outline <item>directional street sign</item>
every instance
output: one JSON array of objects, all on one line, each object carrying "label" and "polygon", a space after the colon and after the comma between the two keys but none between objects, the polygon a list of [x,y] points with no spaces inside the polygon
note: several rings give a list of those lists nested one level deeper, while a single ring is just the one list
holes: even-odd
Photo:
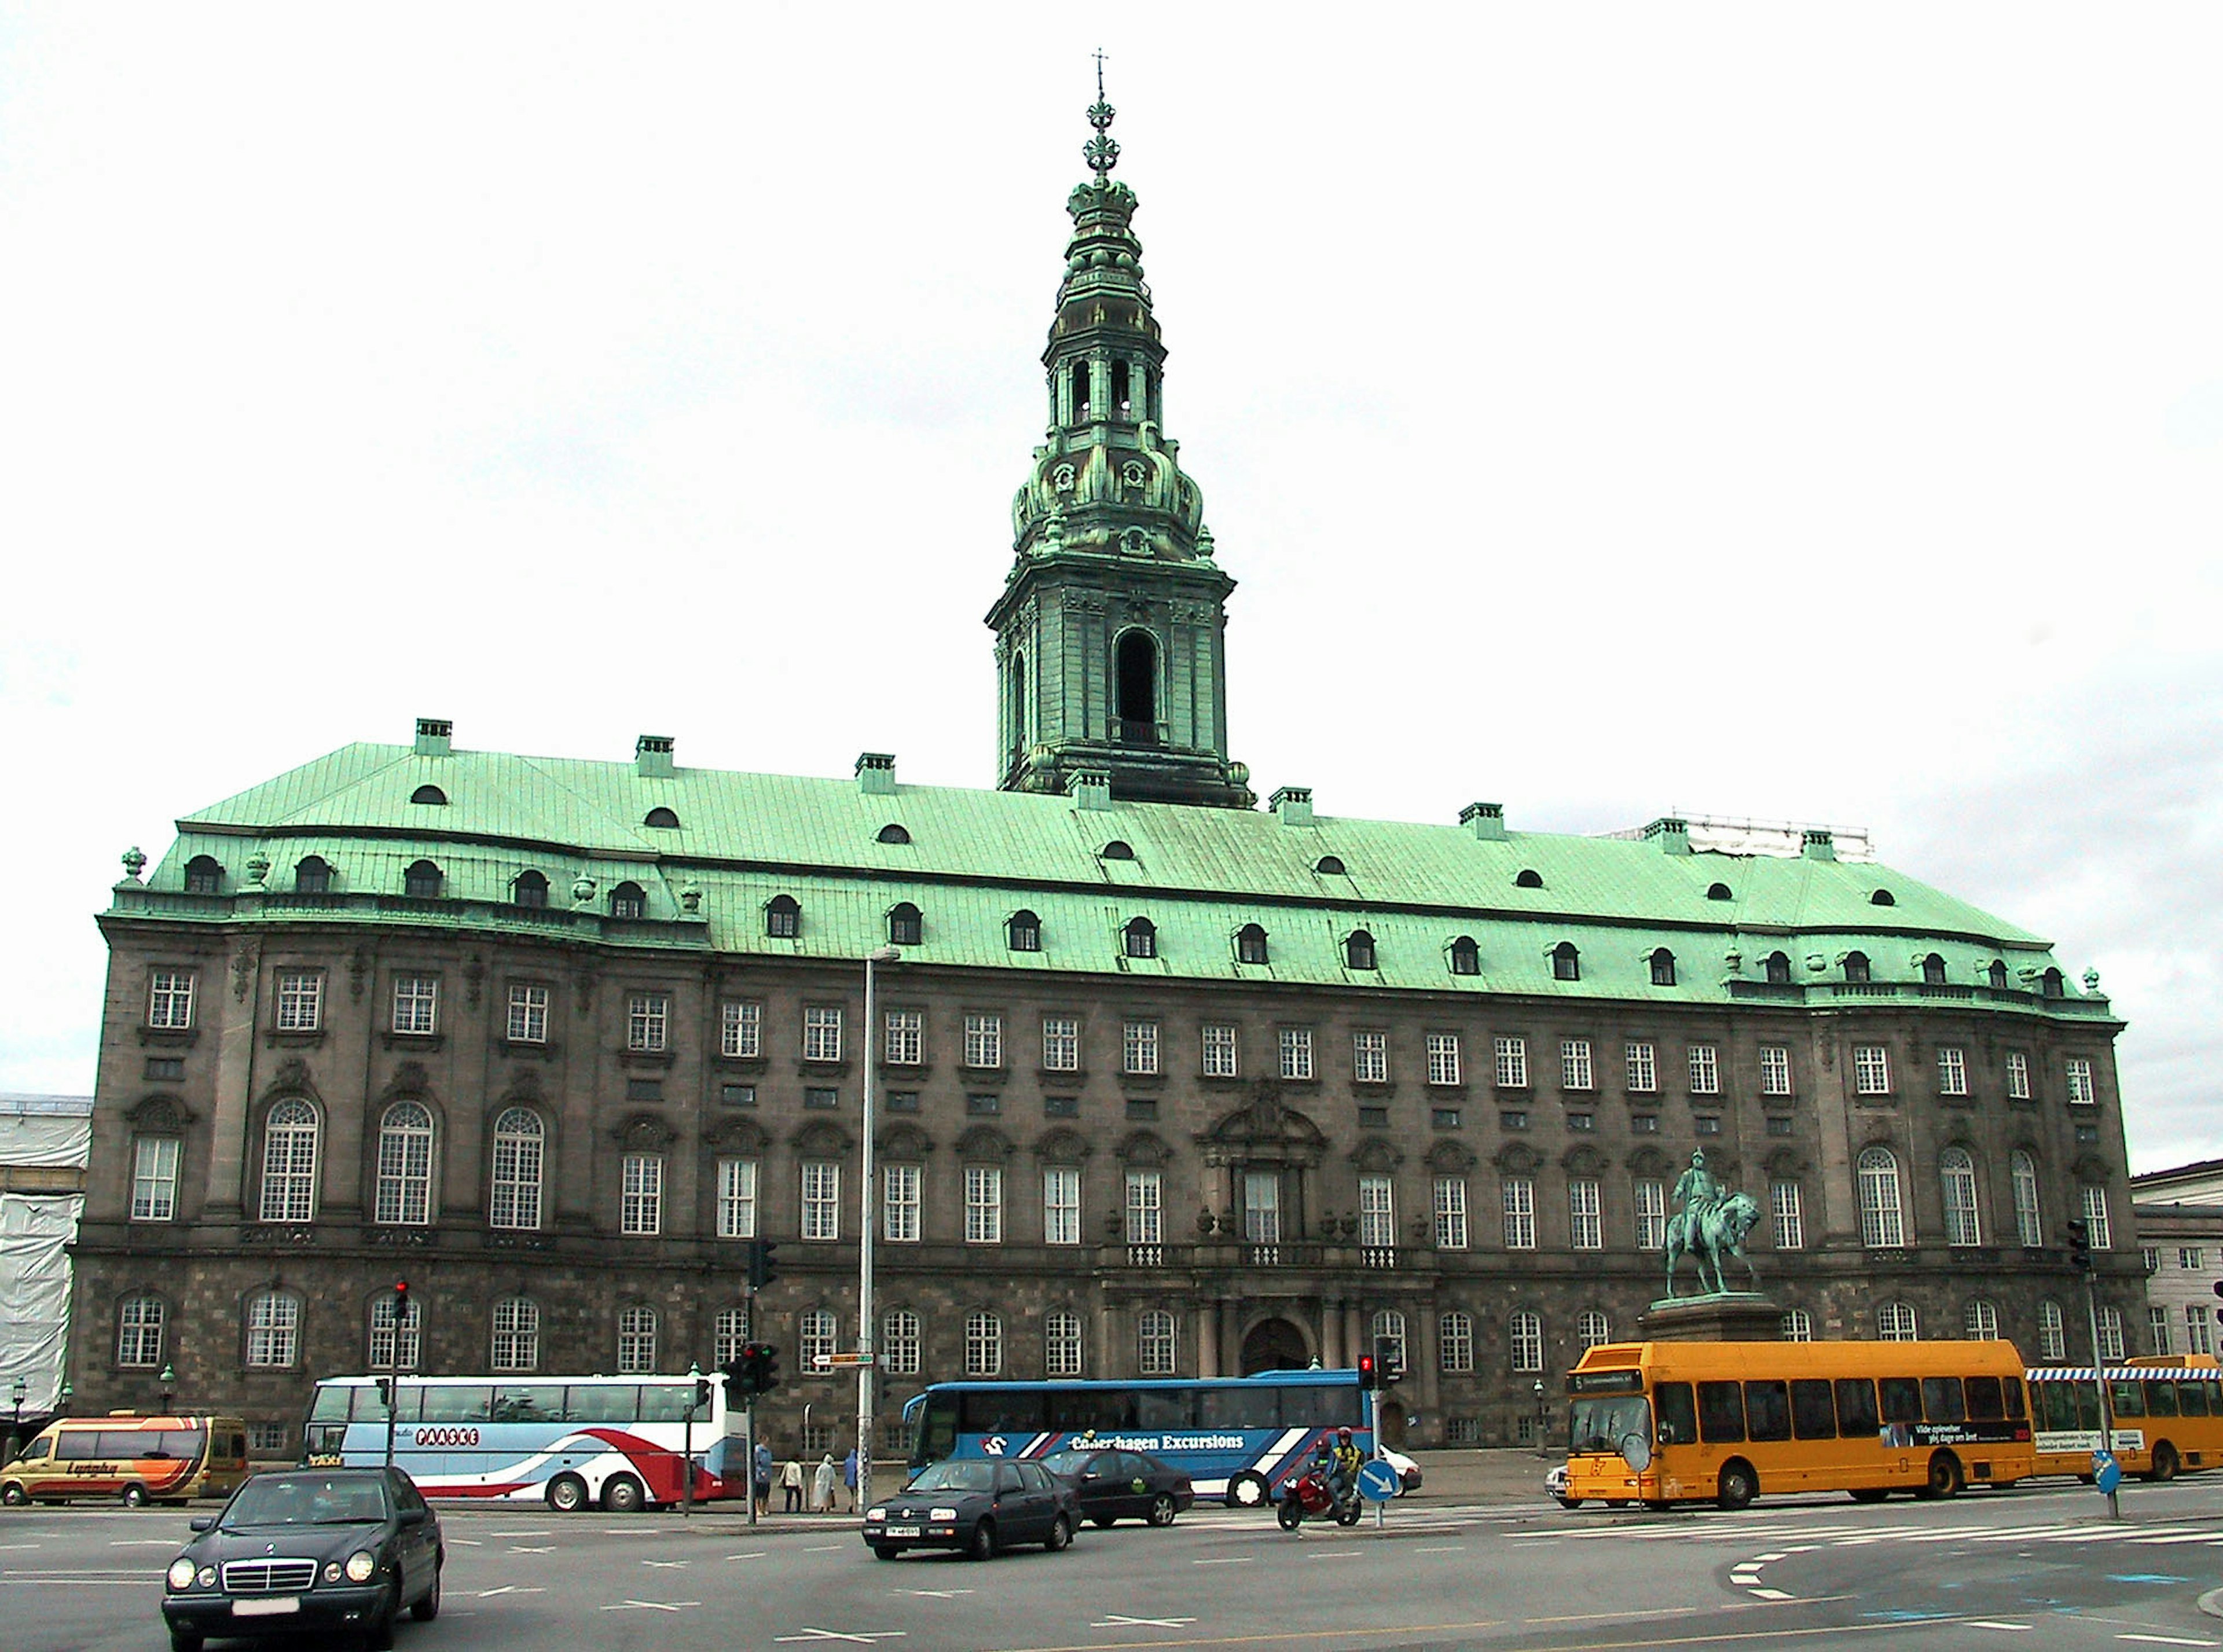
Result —
[{"label": "directional street sign", "polygon": [[2094,1451],[2092,1458],[2093,1470],[2095,1486],[2101,1493],[2112,1496],[2119,1489],[2122,1476],[2119,1461],[2111,1452],[2101,1449]]},{"label": "directional street sign", "polygon": [[875,1357],[857,1354],[834,1353],[820,1354],[815,1357],[814,1365],[817,1369],[870,1367],[876,1364]]},{"label": "directional street sign", "polygon": [[1399,1472],[1384,1460],[1374,1459],[1362,1465],[1358,1476],[1359,1489],[1366,1498],[1377,1502],[1384,1502],[1396,1496],[1400,1482]]}]

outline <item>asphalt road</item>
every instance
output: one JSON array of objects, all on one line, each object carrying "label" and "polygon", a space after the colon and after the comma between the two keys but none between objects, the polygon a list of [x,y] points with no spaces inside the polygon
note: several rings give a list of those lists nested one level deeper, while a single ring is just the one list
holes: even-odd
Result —
[{"label": "asphalt road", "polygon": [[[538,1509],[449,1511],[445,1610],[436,1624],[400,1626],[400,1652],[481,1652],[876,1646],[898,1652],[1023,1652],[1112,1648],[1513,1649],[1582,1652],[1640,1647],[2047,1649],[2223,1648],[2223,1620],[2202,1613],[2198,1597],[2223,1582],[2223,1476],[2125,1492],[2125,1523],[2111,1528],[2097,1494],[2072,1486],[1967,1496],[1950,1503],[1857,1506],[1841,1498],[1764,1503],[1741,1515],[1489,1507],[1392,1504],[1384,1526],[1280,1532],[1268,1515],[1201,1509],[1167,1530],[1086,1529],[1066,1555],[1020,1551],[984,1564],[933,1555],[876,1561],[846,1520],[753,1535],[733,1516],[553,1517]],[[0,1649],[16,1652],[162,1652],[160,1572],[186,1534],[181,1511],[71,1508],[0,1511]],[[328,1652],[319,1641],[266,1642],[292,1652]]]}]

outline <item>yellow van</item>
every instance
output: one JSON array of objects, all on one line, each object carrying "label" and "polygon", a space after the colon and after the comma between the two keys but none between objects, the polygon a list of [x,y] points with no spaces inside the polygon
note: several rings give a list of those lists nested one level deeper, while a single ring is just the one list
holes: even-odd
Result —
[{"label": "yellow van", "polygon": [[238,1418],[205,1416],[148,1416],[117,1412],[107,1416],[57,1419],[32,1439],[20,1457],[0,1468],[0,1504],[57,1503],[71,1498],[110,1498],[134,1508],[153,1500],[181,1503],[196,1497],[228,1498],[248,1474],[245,1424]]}]

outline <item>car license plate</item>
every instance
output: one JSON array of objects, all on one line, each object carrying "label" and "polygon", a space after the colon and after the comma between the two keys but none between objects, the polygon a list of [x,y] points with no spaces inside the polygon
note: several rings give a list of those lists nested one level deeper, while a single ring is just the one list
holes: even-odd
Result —
[{"label": "car license plate", "polygon": [[301,1610],[299,1597],[276,1597],[278,1598],[236,1600],[233,1604],[233,1615],[237,1617],[277,1616],[296,1614]]},{"label": "car license plate", "polygon": [[885,1528],[885,1536],[891,1538],[917,1538],[922,1530],[916,1525],[901,1525],[891,1524]]}]

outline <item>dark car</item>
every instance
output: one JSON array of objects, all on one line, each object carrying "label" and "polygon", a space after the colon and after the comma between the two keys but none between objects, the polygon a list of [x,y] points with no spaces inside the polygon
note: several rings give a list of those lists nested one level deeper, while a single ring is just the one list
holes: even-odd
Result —
[{"label": "dark car", "polygon": [[1140,1518],[1156,1527],[1171,1525],[1179,1513],[1191,1509],[1195,1497],[1188,1474],[1145,1454],[1124,1449],[1069,1448],[1041,1459],[1046,1469],[1074,1487],[1082,1515],[1100,1527],[1109,1527],[1120,1518]]},{"label": "dark car", "polygon": [[333,1468],[261,1473],[245,1481],[217,1516],[192,1521],[196,1536],[169,1566],[162,1608],[175,1652],[198,1652],[204,1639],[344,1630],[361,1633],[373,1648],[391,1648],[395,1621],[405,1606],[421,1623],[439,1613],[444,1548],[437,1517],[406,1474],[394,1468]]},{"label": "dark car", "polygon": [[1054,1553],[1068,1548],[1080,1521],[1081,1507],[1073,1488],[1036,1461],[993,1459],[951,1459],[927,1467],[899,1492],[866,1511],[863,1539],[878,1558],[891,1561],[908,1548],[924,1548],[959,1549],[973,1560],[988,1560],[1001,1548],[1037,1542]]}]

